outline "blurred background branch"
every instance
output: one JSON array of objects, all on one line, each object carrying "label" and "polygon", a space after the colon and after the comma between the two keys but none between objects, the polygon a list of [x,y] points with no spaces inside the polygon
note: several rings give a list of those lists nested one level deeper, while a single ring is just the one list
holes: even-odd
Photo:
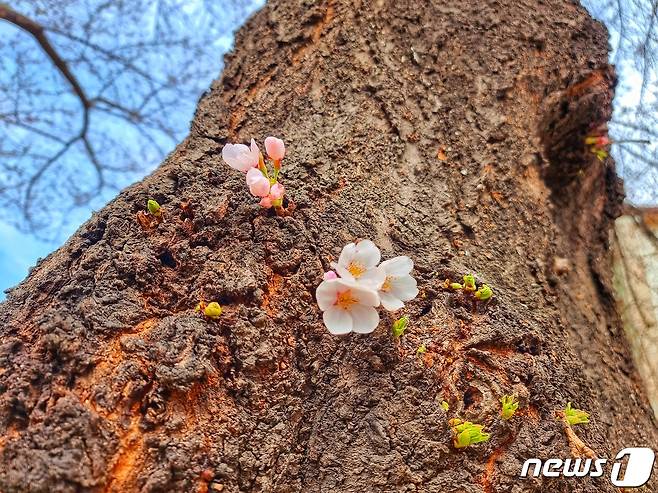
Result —
[{"label": "blurred background branch", "polygon": [[621,141],[611,147],[612,154],[617,163],[618,171],[625,181],[627,200],[634,205],[650,205],[658,202],[658,79],[656,67],[658,52],[658,0],[582,0],[583,5],[608,28],[612,52],[610,58],[615,65],[619,79],[614,104],[614,114],[609,126],[609,133],[613,141]]},{"label": "blurred background branch", "polygon": [[89,208],[99,208],[122,188],[151,171],[186,133],[198,98],[220,72],[223,56],[232,42],[232,34],[259,5],[261,1],[233,0],[216,2],[177,0],[35,0],[20,0],[0,6],[0,81],[0,220],[45,239],[56,240],[87,217]]}]

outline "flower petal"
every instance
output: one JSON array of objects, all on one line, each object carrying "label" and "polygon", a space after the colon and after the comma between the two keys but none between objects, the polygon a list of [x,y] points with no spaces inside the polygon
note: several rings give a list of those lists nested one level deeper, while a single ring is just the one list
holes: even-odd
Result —
[{"label": "flower petal", "polygon": [[379,306],[380,302],[379,295],[375,290],[361,284],[355,283],[347,282],[341,279],[339,282],[344,285],[349,287],[351,289],[353,298],[357,300],[358,304],[368,306],[375,307]]},{"label": "flower petal", "polygon": [[386,279],[386,274],[384,270],[379,267],[377,267],[366,271],[358,278],[357,283],[365,285],[375,290],[379,290]]},{"label": "flower petal", "polygon": [[344,267],[347,267],[353,259],[356,253],[356,243],[348,243],[342,250],[338,262],[338,264]]},{"label": "flower petal", "polygon": [[396,276],[396,277],[408,275],[412,270],[414,266],[413,261],[409,257],[405,256],[399,256],[392,259],[387,260],[381,263],[380,267],[384,268],[385,271],[388,276]]},{"label": "flower petal", "polygon": [[378,247],[370,240],[361,240],[356,246],[356,251],[353,260],[364,266],[367,269],[371,269],[378,265],[381,259],[381,253]]},{"label": "flower petal", "polygon": [[316,289],[316,299],[319,307],[323,312],[333,307],[336,301],[339,287],[334,283],[330,281],[324,280]]},{"label": "flower petal", "polygon": [[373,332],[379,323],[379,316],[377,311],[375,308],[357,304],[351,307],[350,312],[353,324],[352,328],[353,332],[365,334]]},{"label": "flower petal", "polygon": [[283,140],[279,139],[275,137],[270,136],[265,139],[265,145],[266,151],[269,157],[273,160],[278,161],[282,160],[285,154],[285,146]]},{"label": "flower petal", "polygon": [[397,277],[392,279],[391,284],[390,293],[403,301],[409,301],[415,298],[418,294],[417,282],[412,276],[406,275],[408,276]]},{"label": "flower petal", "polygon": [[346,311],[337,307],[333,307],[323,313],[323,321],[329,332],[335,335],[341,335],[350,333],[353,328],[353,317]]},{"label": "flower petal", "polygon": [[355,280],[352,274],[344,267],[338,263],[332,262],[330,264],[332,268],[334,268],[338,275],[342,278],[346,280],[354,282]]},{"label": "flower petal", "polygon": [[387,292],[380,292],[379,293],[381,304],[383,308],[389,311],[395,311],[404,307],[404,303],[402,301],[392,294]]}]

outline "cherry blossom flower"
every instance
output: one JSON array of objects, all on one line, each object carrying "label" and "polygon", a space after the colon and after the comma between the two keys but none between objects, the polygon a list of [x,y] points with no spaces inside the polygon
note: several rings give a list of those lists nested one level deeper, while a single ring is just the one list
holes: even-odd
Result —
[{"label": "cherry blossom flower", "polygon": [[246,181],[253,196],[260,197],[267,197],[270,193],[270,186],[271,188],[270,180],[257,168],[250,168],[247,172],[246,177]]},{"label": "cherry blossom flower", "polygon": [[285,190],[285,188],[280,183],[274,183],[271,187],[267,196],[263,197],[260,202],[260,205],[265,208],[268,208],[274,206],[279,208],[282,204],[282,200]]},{"label": "cherry blossom flower", "polygon": [[319,306],[323,313],[323,320],[325,325],[332,334],[337,335],[347,334],[353,332],[366,334],[373,332],[379,323],[379,315],[376,309],[380,302],[378,295],[375,291],[366,287],[344,279],[338,278],[331,280],[324,280],[316,290],[316,298]]},{"label": "cherry blossom flower", "polygon": [[265,139],[265,147],[269,158],[276,162],[280,162],[284,158],[285,152],[285,146],[283,140],[270,136]]},{"label": "cherry blossom flower", "polygon": [[251,139],[250,148],[243,144],[235,144],[227,143],[222,150],[222,157],[229,166],[233,168],[246,173],[251,168],[257,167],[259,165],[260,155],[260,151],[254,139]]},{"label": "cherry blossom flower", "polygon": [[385,274],[385,279],[378,292],[383,307],[389,311],[394,311],[404,307],[404,302],[414,299],[418,294],[417,282],[410,274],[414,265],[412,260],[406,256],[399,256],[381,263],[379,269],[383,270]]},{"label": "cherry blossom flower", "polygon": [[350,281],[361,283],[375,290],[379,289],[385,280],[385,272],[377,267],[381,258],[381,252],[371,240],[363,240],[356,243],[350,243],[343,248],[338,261],[330,264],[341,278]]}]

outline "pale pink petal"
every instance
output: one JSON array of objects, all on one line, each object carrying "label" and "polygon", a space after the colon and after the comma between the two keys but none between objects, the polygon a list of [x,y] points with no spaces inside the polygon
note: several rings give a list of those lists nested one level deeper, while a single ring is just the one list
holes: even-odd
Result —
[{"label": "pale pink petal", "polygon": [[394,296],[403,301],[409,301],[415,298],[418,294],[417,282],[412,276],[404,276],[392,279],[390,291]]},{"label": "pale pink petal", "polygon": [[387,292],[380,292],[379,293],[381,304],[383,308],[389,311],[394,311],[404,307],[404,303],[392,294]]},{"label": "pale pink petal", "polygon": [[367,269],[373,268],[379,264],[381,257],[381,253],[378,247],[370,240],[363,240],[356,244],[355,254],[353,260],[364,266]]},{"label": "pale pink petal", "polygon": [[270,189],[270,184],[269,180],[265,176],[258,168],[251,168],[247,173],[246,177],[246,181],[253,196],[264,197],[268,196]]},{"label": "pale pink petal", "polygon": [[377,310],[371,307],[360,305],[353,305],[350,310],[350,314],[352,319],[352,330],[357,333],[365,334],[373,332],[379,323],[379,316]]},{"label": "pale pink petal", "polygon": [[265,139],[265,147],[268,155],[272,160],[279,161],[283,159],[285,154],[285,146],[283,140],[270,136]]},{"label": "pale pink petal", "polygon": [[316,298],[319,308],[324,311],[332,307],[335,303],[337,299],[337,296],[339,288],[340,287],[329,281],[322,281],[316,290]]},{"label": "pale pink petal", "polygon": [[327,281],[334,280],[338,278],[337,274],[333,271],[327,271],[329,272],[325,272],[323,276],[323,280]]},{"label": "pale pink petal", "polygon": [[333,307],[323,312],[323,321],[329,332],[335,335],[342,335],[350,333],[352,331],[353,325],[352,316],[346,311],[337,307]]},{"label": "pale pink petal", "polygon": [[399,256],[392,259],[384,261],[379,266],[383,268],[388,276],[404,276],[409,274],[412,270],[414,265],[412,260],[406,256]]},{"label": "pale pink petal", "polygon": [[282,198],[284,194],[284,186],[278,183],[275,183],[271,188],[270,192],[270,196],[272,200],[278,200]]},{"label": "pale pink petal", "polygon": [[342,250],[339,259],[338,263],[342,266],[347,267],[353,259],[356,253],[356,243],[348,243]]},{"label": "pale pink petal", "polygon": [[233,144],[227,143],[222,150],[222,156],[225,162],[231,167],[246,173],[249,169],[258,165],[258,151],[254,157],[253,148],[251,149],[243,144]]},{"label": "pale pink petal", "polygon": [[336,282],[340,282],[350,288],[352,292],[352,295],[359,304],[374,307],[378,307],[380,302],[378,293],[374,289],[370,289],[360,284],[353,283],[340,279]]},{"label": "pale pink petal", "polygon": [[375,290],[379,290],[386,279],[386,274],[384,270],[378,267],[366,271],[356,280],[360,284],[366,285],[371,288]]},{"label": "pale pink petal", "polygon": [[330,264],[332,268],[334,268],[338,275],[342,278],[346,280],[354,282],[355,281],[354,277],[348,270],[338,263],[333,262]]},{"label": "pale pink petal", "polygon": [[267,208],[273,207],[272,206],[272,202],[270,198],[268,197],[263,197],[260,201],[259,203],[262,207]]}]

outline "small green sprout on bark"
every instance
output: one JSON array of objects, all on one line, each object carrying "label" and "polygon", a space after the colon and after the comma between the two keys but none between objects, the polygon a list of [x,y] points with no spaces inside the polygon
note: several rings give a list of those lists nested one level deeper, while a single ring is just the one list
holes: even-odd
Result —
[{"label": "small green sprout on bark", "polygon": [[444,283],[444,288],[462,292],[461,293],[461,297],[464,301],[468,300],[472,301],[474,305],[478,302],[488,302],[493,296],[493,290],[488,284],[481,284],[478,289],[475,277],[474,275],[469,273],[463,276],[463,283],[451,282],[450,279],[446,279]]},{"label": "small green sprout on bark", "polygon": [[447,401],[443,400],[442,400],[440,404],[442,409],[447,412],[449,409],[449,403]]},{"label": "small green sprout on bark", "polygon": [[427,348],[425,344],[423,343],[419,345],[416,351],[416,353],[419,357],[427,352]]},{"label": "small green sprout on bark", "polygon": [[484,442],[489,440],[490,434],[483,431],[484,427],[485,426],[467,421],[462,421],[458,418],[454,418],[448,421],[454,435],[453,440],[453,445],[457,448],[464,448],[479,443]]},{"label": "small green sprout on bark", "polygon": [[589,413],[583,410],[577,409],[571,407],[571,402],[569,402],[564,410],[564,416],[568,424],[571,426],[579,424],[585,424],[589,423]]},{"label": "small green sprout on bark", "polygon": [[478,290],[474,292],[474,297],[479,300],[481,301],[485,301],[489,299],[493,296],[493,292],[491,288],[486,284],[482,284]]},{"label": "small green sprout on bark", "polygon": [[504,395],[500,400],[502,405],[501,414],[501,418],[504,420],[509,420],[515,413],[519,405],[518,401],[514,395]]},{"label": "small green sprout on bark", "polygon": [[403,316],[395,321],[392,326],[392,333],[395,338],[400,338],[404,333],[407,328],[409,321],[409,317]]},{"label": "small green sprout on bark", "polygon": [[220,304],[216,302],[211,302],[207,304],[202,301],[196,306],[195,311],[200,312],[208,318],[215,320],[219,318],[222,314],[223,310]]},{"label": "small green sprout on bark", "polygon": [[162,222],[164,218],[164,213],[162,208],[158,202],[150,198],[147,202],[146,211],[139,211],[137,214],[137,218],[138,222],[143,229],[148,230],[152,229]]},{"label": "small green sprout on bark", "polygon": [[475,278],[472,274],[468,274],[463,276],[463,282],[464,280],[463,289],[466,291],[475,291],[476,289],[476,283]]},{"label": "small green sprout on bark", "polygon": [[161,212],[161,207],[159,203],[153,199],[149,199],[147,203],[147,208],[149,213],[154,216],[160,216],[162,211]]}]

